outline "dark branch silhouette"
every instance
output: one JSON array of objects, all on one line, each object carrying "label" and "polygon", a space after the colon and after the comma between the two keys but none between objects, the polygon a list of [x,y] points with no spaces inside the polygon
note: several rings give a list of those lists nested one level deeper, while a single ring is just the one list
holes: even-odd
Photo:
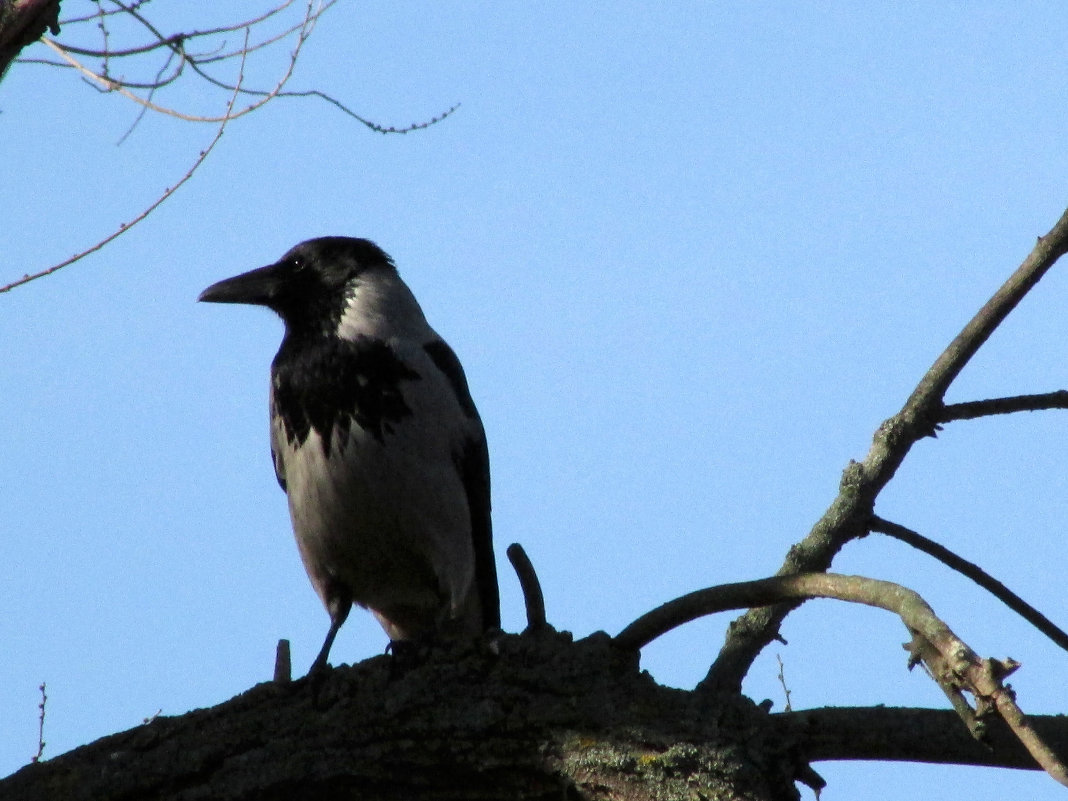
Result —
[{"label": "dark branch silhouette", "polygon": [[1040,612],[977,565],[964,559],[938,543],[908,528],[876,516],[871,520],[871,531],[884,534],[904,542],[929,555],[983,587],[1034,626],[1062,649],[1068,650],[1068,635]]},{"label": "dark branch silhouette", "polygon": [[1068,409],[1068,390],[1060,390],[1049,393],[1015,396],[952,404],[943,407],[939,416],[939,423],[946,423],[954,421],[976,419],[982,417],[1003,414],[1059,409]]},{"label": "dark branch silhouette", "polygon": [[531,631],[542,629],[547,625],[544,598],[539,579],[530,560],[522,546],[517,543],[513,543],[507,549],[506,553],[517,575],[523,593],[527,617],[527,629]]}]

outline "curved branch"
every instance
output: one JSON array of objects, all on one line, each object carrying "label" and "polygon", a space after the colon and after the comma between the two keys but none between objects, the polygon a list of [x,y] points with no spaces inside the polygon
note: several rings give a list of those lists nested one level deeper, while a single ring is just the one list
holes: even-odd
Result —
[{"label": "curved branch", "polygon": [[540,584],[533,566],[522,546],[517,543],[512,543],[506,550],[507,555],[518,577],[524,597],[527,617],[527,630],[532,631],[547,627],[543,593]]},{"label": "curved branch", "polygon": [[[874,606],[896,613],[913,635],[910,664],[922,660],[933,678],[954,702],[969,728],[974,731],[976,720],[996,711],[1039,765],[1057,781],[1068,786],[1068,770],[1030,724],[1015,702],[1012,691],[1002,684],[1002,679],[1018,667],[1018,663],[981,659],[936,616],[930,606],[914,591],[893,583],[864,577],[825,573],[808,573],[713,587],[680,597],[644,615],[625,628],[613,641],[622,648],[638,649],[667,631],[699,616],[742,606],[753,606],[823,597]],[[961,689],[969,692],[976,698],[976,710],[958,704]]]},{"label": "curved branch", "polygon": [[[130,91],[121,83],[91,70],[68,53],[54,40],[46,38],[40,40],[91,81],[98,83],[107,91],[115,91],[127,98],[153,111],[187,121],[194,122],[223,123],[244,116],[258,109],[274,98],[282,89],[292,76],[300,51],[307,38],[307,32],[302,32],[291,56],[288,68],[272,90],[265,93],[257,101],[238,111],[233,111],[235,103],[231,102],[225,114],[221,116],[204,116],[187,114],[178,110],[158,105]],[[242,93],[240,82],[234,88],[234,98]]]},{"label": "curved branch", "polygon": [[1034,626],[1062,649],[1068,650],[1068,635],[1040,612],[978,566],[964,559],[943,546],[904,526],[873,516],[870,526],[871,531],[887,535],[905,543],[933,557],[947,566],[970,579],[985,589]]},{"label": "curved branch", "polygon": [[[972,356],[1010,312],[1068,249],[1068,214],[1067,210],[1046,236],[1040,238],[1032,252],[948,346],[923,377],[899,413],[884,422],[874,434],[872,446],[862,463],[852,462],[844,471],[838,495],[804,540],[792,546],[777,575],[827,570],[836,554],[848,541],[865,535],[877,496],[892,478],[915,442],[932,433],[941,413],[944,393]],[[802,601],[798,600],[779,606],[750,610],[733,622],[719,655],[700,686],[704,690],[740,691],[742,680],[759,652],[776,637],[783,619]]]},{"label": "curved branch", "polygon": [[186,34],[179,33],[168,36],[162,36],[156,41],[138,46],[113,50],[105,48],[101,49],[84,48],[64,42],[54,41],[56,45],[66,52],[74,55],[95,58],[121,58],[142,55],[164,47],[172,47],[178,45],[186,38]]},{"label": "curved branch", "polygon": [[757,580],[719,585],[688,593],[644,614],[627,626],[613,638],[616,645],[627,650],[639,650],[660,636],[699,617],[735,609],[764,607],[788,601],[828,598],[879,607],[899,614],[909,628],[917,628],[938,637],[946,636],[941,630],[930,628],[937,619],[930,608],[917,593],[894,583],[858,576],[816,572],[773,577]]}]

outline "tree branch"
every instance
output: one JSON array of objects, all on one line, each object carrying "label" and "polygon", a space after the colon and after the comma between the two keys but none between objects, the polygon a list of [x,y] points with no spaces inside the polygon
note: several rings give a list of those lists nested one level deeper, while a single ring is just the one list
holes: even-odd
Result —
[{"label": "tree branch", "polygon": [[944,627],[921,597],[912,590],[893,583],[859,576],[818,572],[783,576],[714,586],[689,593],[666,603],[644,614],[623,629],[613,640],[618,647],[628,650],[639,650],[666,633],[700,617],[736,609],[762,607],[792,601],[816,598],[828,598],[874,606],[897,613],[910,628],[928,629],[936,624]]},{"label": "tree branch", "polygon": [[501,635],[498,654],[480,647],[437,653],[398,679],[388,656],[330,670],[319,685],[316,705],[309,681],[261,684],[224,703],[175,717],[164,716],[38,764],[28,765],[0,782],[1,801],[96,801],[119,798],[188,801],[192,798],[261,799],[360,799],[431,801],[474,798],[536,801],[692,798],[732,798],[750,801],[795,801],[795,761],[779,748],[768,715],[745,697],[726,698],[712,711],[694,694],[655,685],[632,657],[617,650],[603,632],[573,643],[565,633],[546,632],[538,636]]},{"label": "tree branch", "polygon": [[975,419],[980,417],[1028,411],[1059,409],[1068,409],[1068,390],[1060,390],[1049,393],[1015,396],[952,404],[944,406],[939,415],[939,423],[945,423],[961,420]]},{"label": "tree branch", "polygon": [[[187,121],[216,123],[227,122],[255,111],[277,96],[292,76],[300,51],[310,32],[310,28],[301,32],[297,44],[292,53],[288,67],[273,89],[263,94],[260,99],[235,112],[233,98],[225,114],[220,116],[193,115],[171,108],[159,105],[130,91],[123,83],[91,70],[76,59],[55,41],[47,38],[42,39],[43,43],[54,51],[64,60],[90,80],[100,84],[106,91],[115,91],[133,101],[153,111]],[[240,80],[233,88],[234,98],[242,93]]]},{"label": "tree branch", "polygon": [[[996,711],[1044,770],[1060,783],[1068,786],[1068,770],[1028,723],[1009,689],[1000,680],[1018,667],[1017,663],[981,659],[938,618],[928,604],[914,591],[896,584],[864,577],[825,573],[810,573],[718,586],[690,593],[649,612],[625,628],[613,641],[627,650],[639,649],[662,634],[697,617],[731,608],[747,607],[823,597],[879,607],[898,614],[914,638],[908,647],[912,655],[911,664],[922,660],[931,675],[950,696],[970,730],[975,730],[975,719]],[[959,690],[966,690],[976,698],[976,708],[960,707]]]},{"label": "tree branch", "polygon": [[[835,707],[777,713],[770,716],[795,743],[803,759],[813,761],[859,760],[904,761],[985,766],[1021,769],[1037,769],[1034,759],[1005,724],[995,721],[987,728],[987,744],[978,742],[960,727],[956,714],[948,710],[879,707]],[[1030,721],[1043,739],[1059,752],[1068,754],[1068,716],[1033,716]]]},{"label": "tree branch", "polygon": [[[406,133],[433,125],[453,113],[458,105],[428,120],[402,127],[382,125],[361,116],[334,98],[317,90],[283,91],[293,75],[300,52],[322,14],[338,0],[307,0],[305,12],[300,21],[250,44],[253,30],[290,7],[295,0],[281,0],[264,12],[242,23],[166,35],[139,11],[144,2],[125,3],[120,0],[105,0],[116,7],[108,10],[101,5],[93,15],[63,20],[64,27],[95,22],[104,36],[104,46],[101,50],[72,46],[45,37],[40,40],[62,59],[57,62],[35,59],[22,59],[76,70],[91,84],[103,92],[117,92],[140,105],[140,113],[119,141],[124,140],[148,110],[190,121],[219,124],[218,133],[180,180],[137,216],[94,245],[61,262],[0,286],[0,294],[57,271],[99,250],[148,216],[197,170],[219,140],[228,122],[257,110],[277,97],[314,97],[326,101],[377,133]],[[187,66],[207,82],[230,93],[229,101],[222,115],[190,113],[154,102],[156,91],[174,83]],[[295,33],[296,40],[283,75],[271,89],[250,89],[245,83],[245,65],[250,53],[285,39]],[[127,57],[137,58],[156,51],[163,51],[167,57],[149,82],[113,78],[109,73],[109,59]],[[131,47],[112,49],[106,18],[119,13],[136,21],[155,41]],[[0,0],[0,46],[16,35],[15,24],[25,19],[32,6],[40,11],[43,5],[29,0],[21,0],[12,6]],[[224,42],[216,49],[198,53],[190,52],[189,42],[217,37],[243,29],[245,33],[243,46],[230,48]],[[221,80],[204,69],[204,65],[239,59],[237,82]],[[96,70],[79,61],[74,54],[102,59]],[[240,110],[236,101],[243,96],[256,98]]]},{"label": "tree branch", "polygon": [[[828,569],[833,559],[846,542],[866,534],[878,494],[892,478],[915,442],[932,433],[941,415],[944,392],[991,333],[1068,248],[1068,210],[1045,237],[1041,237],[1028,257],[946,348],[918,384],[900,412],[884,422],[875,433],[870,451],[861,463],[851,462],[843,473],[839,494],[805,539],[791,547],[777,575],[787,575]],[[782,621],[801,601],[793,601],[784,605],[750,610],[732,623],[723,647],[700,688],[709,691],[740,691],[742,679],[761,650],[777,636]]]},{"label": "tree branch", "polygon": [[[90,247],[59,263],[6,284],[0,287],[0,294],[8,292],[15,288],[55,272],[99,250],[145,219],[180,187],[189,180],[221,139],[227,124],[231,118],[230,113],[239,94],[235,90],[215,135],[209,144],[199,155],[188,170],[173,186],[168,188],[149,206],[127,223],[121,223],[118,229]],[[238,81],[239,86],[243,75],[244,62],[243,60]]]},{"label": "tree branch", "polygon": [[527,618],[527,630],[531,631],[545,628],[547,624],[543,594],[539,580],[532,564],[524,549],[517,542],[508,546],[506,553],[518,577],[523,593]]},{"label": "tree branch", "polygon": [[943,546],[904,526],[873,516],[871,523],[871,531],[887,535],[905,543],[931,556],[985,589],[1034,626],[1061,648],[1068,650],[1068,634],[1016,594],[977,565],[964,559]]}]

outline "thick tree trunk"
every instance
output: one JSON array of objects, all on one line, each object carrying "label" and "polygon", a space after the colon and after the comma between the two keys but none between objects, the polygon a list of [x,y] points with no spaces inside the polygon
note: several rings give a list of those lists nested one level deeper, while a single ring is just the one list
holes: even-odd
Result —
[{"label": "thick tree trunk", "polygon": [[[740,695],[714,695],[663,688],[639,670],[636,653],[621,650],[602,632],[573,644],[569,634],[547,630],[538,634],[502,635],[492,652],[487,646],[434,654],[399,676],[395,661],[385,656],[330,671],[316,688],[307,682],[264,683],[216,707],[163,719],[105,738],[44,763],[31,764],[0,782],[0,801],[262,799],[531,800],[744,799],[748,801],[797,801],[796,779],[820,785],[807,761],[827,759],[884,759],[1037,768],[1006,726],[990,720],[987,746],[976,743],[953,711],[916,709],[823,709],[770,714]],[[1057,753],[1068,752],[1068,717],[1036,715],[1030,722]]]},{"label": "thick tree trunk", "polygon": [[98,741],[44,763],[30,765],[0,783],[0,799],[26,801],[65,799],[404,799],[751,799],[755,801],[793,801],[795,764],[765,712],[740,696],[713,699],[662,687],[638,670],[636,655],[620,652],[603,633],[572,644],[567,634],[504,635],[497,655],[484,650],[437,655],[401,676],[392,676],[389,656],[332,671],[315,693],[306,681],[262,684],[219,706],[153,722]]}]

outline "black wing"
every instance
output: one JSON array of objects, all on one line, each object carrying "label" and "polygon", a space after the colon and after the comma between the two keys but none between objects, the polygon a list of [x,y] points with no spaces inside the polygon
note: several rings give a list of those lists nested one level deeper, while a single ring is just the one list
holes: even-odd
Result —
[{"label": "black wing", "polygon": [[436,366],[446,376],[464,413],[473,424],[471,433],[457,456],[457,463],[466,493],[472,528],[472,542],[475,560],[475,578],[483,616],[484,630],[500,628],[500,612],[499,593],[492,539],[490,480],[488,448],[483,427],[473,400],[460,362],[448,344],[439,339],[425,345],[424,349]]},{"label": "black wing", "polygon": [[498,585],[492,538],[489,461],[486,439],[483,432],[480,437],[469,440],[465,445],[460,458],[460,468],[470,510],[475,561],[475,577],[481,604],[484,630],[500,628],[500,609]]}]

